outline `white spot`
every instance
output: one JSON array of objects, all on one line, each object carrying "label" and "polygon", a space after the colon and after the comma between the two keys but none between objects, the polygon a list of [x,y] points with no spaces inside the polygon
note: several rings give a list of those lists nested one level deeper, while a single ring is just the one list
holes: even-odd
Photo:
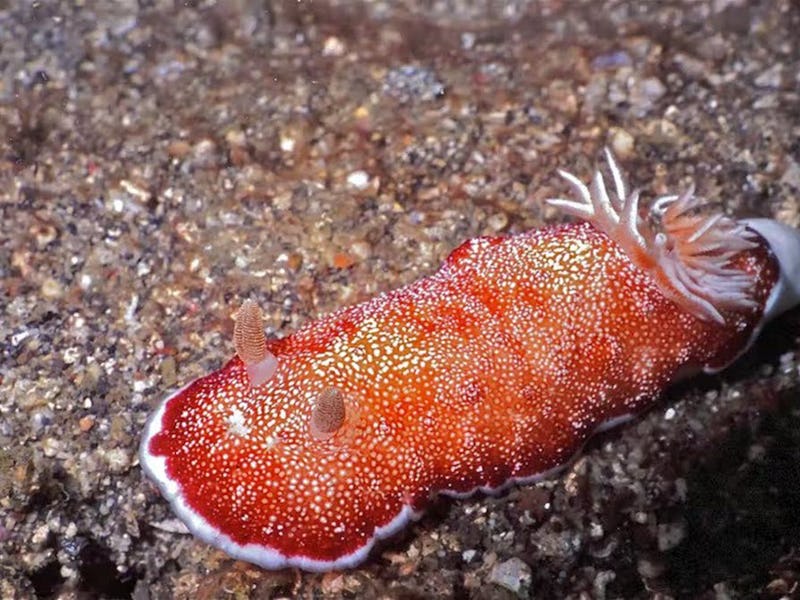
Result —
[{"label": "white spot", "polygon": [[251,428],[246,425],[246,421],[243,413],[238,408],[233,408],[230,415],[226,419],[228,427],[228,434],[235,436],[246,437],[250,434]]}]

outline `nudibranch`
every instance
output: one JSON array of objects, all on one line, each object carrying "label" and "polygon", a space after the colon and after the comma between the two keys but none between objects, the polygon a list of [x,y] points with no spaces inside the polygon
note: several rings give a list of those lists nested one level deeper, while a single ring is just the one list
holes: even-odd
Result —
[{"label": "nudibranch", "polygon": [[639,191],[629,192],[614,158],[607,152],[611,187],[599,170],[588,185],[568,173],[561,173],[577,194],[575,199],[553,199],[549,203],[582,220],[515,235],[478,237],[455,248],[435,274],[308,324],[283,339],[266,339],[259,307],[248,300],[239,311],[234,330],[235,356],[218,371],[192,382],[163,401],[148,421],[139,453],[142,466],[193,534],[233,556],[267,568],[297,567],[315,571],[351,567],[364,560],[376,539],[388,536],[419,515],[437,493],[463,496],[476,490],[493,491],[512,483],[534,481],[568,461],[592,432],[619,421],[651,403],[668,384],[695,371],[718,371],[745,351],[765,322],[800,302],[800,232],[769,219],[737,220],[710,211],[691,191],[656,199],[646,215],[639,215]]}]

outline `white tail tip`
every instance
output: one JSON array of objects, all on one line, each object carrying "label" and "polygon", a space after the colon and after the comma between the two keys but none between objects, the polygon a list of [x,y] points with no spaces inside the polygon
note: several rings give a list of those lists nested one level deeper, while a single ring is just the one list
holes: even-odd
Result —
[{"label": "white tail tip", "polygon": [[759,218],[755,219],[747,219],[740,221],[748,227],[754,230],[766,240],[777,259],[780,267],[780,275],[779,280],[770,294],[765,306],[763,322],[768,322],[788,310],[800,304],[800,231],[771,219]]}]

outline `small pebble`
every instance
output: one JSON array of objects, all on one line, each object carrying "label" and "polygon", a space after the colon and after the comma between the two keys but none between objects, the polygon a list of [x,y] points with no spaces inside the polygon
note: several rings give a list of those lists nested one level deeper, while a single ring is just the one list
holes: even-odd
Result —
[{"label": "small pebble", "polygon": [[63,287],[59,282],[52,278],[47,277],[42,283],[40,289],[43,297],[48,300],[55,300],[63,296]]},{"label": "small pebble", "polygon": [[42,223],[32,227],[29,233],[34,236],[38,250],[42,250],[56,238],[58,233],[57,229],[53,225]]},{"label": "small pebble", "polygon": [[634,63],[631,57],[626,51],[615,51],[598,55],[592,61],[592,67],[598,70],[611,69],[630,66]]},{"label": "small pebble", "polygon": [[109,467],[109,470],[113,473],[121,473],[125,471],[130,467],[131,461],[130,455],[127,449],[119,448],[114,448],[105,452],[105,456],[104,457]]},{"label": "small pebble", "polygon": [[780,88],[781,84],[783,69],[784,67],[782,63],[777,63],[766,70],[756,77],[754,81],[755,85],[761,88],[776,89]]},{"label": "small pebble", "polygon": [[331,36],[326,38],[323,44],[322,54],[323,56],[334,57],[341,56],[345,51],[345,46],[341,39],[335,36]]},{"label": "small pebble", "polygon": [[92,415],[86,415],[80,419],[78,423],[80,431],[85,433],[92,429],[94,425],[95,421],[95,417]]},{"label": "small pebble", "polygon": [[331,262],[332,266],[337,269],[345,269],[351,267],[355,262],[355,258],[350,254],[346,252],[336,252],[332,257]]},{"label": "small pebble", "polygon": [[635,114],[642,116],[650,112],[658,101],[666,94],[666,86],[657,78],[652,77],[641,80],[636,80],[630,90],[629,95],[629,101]]},{"label": "small pebble", "polygon": [[428,69],[414,65],[403,65],[388,72],[384,81],[383,92],[403,103],[407,103],[413,100],[431,100],[442,96],[445,91],[444,85],[439,80],[434,72]]},{"label": "small pebble", "polygon": [[162,381],[166,387],[171,387],[177,383],[176,364],[175,359],[171,356],[168,356],[161,362],[160,369]]},{"label": "small pebble", "polygon": [[217,166],[219,158],[218,156],[216,143],[209,139],[204,139],[196,143],[192,150],[192,158],[191,162],[194,167],[201,168],[211,168]]},{"label": "small pebble", "polygon": [[643,578],[650,579],[656,578],[662,574],[666,567],[661,561],[646,558],[642,558],[637,563],[637,569],[639,573]]},{"label": "small pebble", "polygon": [[665,552],[676,547],[682,542],[686,535],[686,527],[685,523],[681,521],[676,521],[678,522],[658,524],[657,531],[658,547],[660,551]]},{"label": "small pebble", "polygon": [[186,157],[191,151],[191,145],[187,142],[183,140],[176,140],[167,145],[167,152],[170,157],[178,159],[182,159]]},{"label": "small pebble", "polygon": [[634,154],[635,141],[632,135],[624,129],[618,128],[613,128],[611,135],[610,146],[612,151],[616,156],[617,158],[625,160],[630,159]]},{"label": "small pebble", "polygon": [[295,148],[296,144],[296,139],[286,134],[282,134],[279,139],[279,144],[280,148],[283,152],[288,153],[292,152]]},{"label": "small pebble", "polygon": [[365,189],[369,184],[369,175],[365,171],[360,170],[349,173],[347,177],[347,184],[351,187],[356,189],[361,190]]},{"label": "small pebble", "polygon": [[491,230],[495,232],[499,232],[505,229],[508,224],[508,216],[503,212],[499,212],[501,213],[496,213],[489,217],[488,221],[488,225]]},{"label": "small pebble", "polygon": [[515,593],[521,597],[527,595],[523,592],[523,588],[527,588],[530,584],[532,579],[531,569],[525,562],[515,557],[495,565],[489,574],[488,581],[501,586]]}]

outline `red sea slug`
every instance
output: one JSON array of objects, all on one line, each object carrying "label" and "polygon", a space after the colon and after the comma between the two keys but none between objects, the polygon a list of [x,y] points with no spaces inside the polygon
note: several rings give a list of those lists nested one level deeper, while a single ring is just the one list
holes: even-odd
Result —
[{"label": "red sea slug", "polygon": [[649,405],[669,383],[692,372],[721,370],[748,347],[764,323],[800,301],[800,233],[769,219],[736,221],[717,213],[708,217],[692,191],[655,200],[650,217],[659,223],[655,228],[638,214],[638,190],[629,194],[614,158],[607,154],[614,189],[610,195],[599,171],[588,186],[564,172],[578,199],[549,202],[586,222],[554,226],[513,236],[479,237],[456,247],[436,274],[313,322],[284,339],[266,340],[258,307],[247,301],[238,314],[234,339],[237,354],[222,369],[193,382],[164,400],[148,421],[141,446],[141,464],[194,534],[233,556],[269,568],[292,566],[315,571],[354,566],[366,557],[376,538],[387,537],[417,516],[438,492],[458,495],[534,480],[566,462],[592,433]]}]

